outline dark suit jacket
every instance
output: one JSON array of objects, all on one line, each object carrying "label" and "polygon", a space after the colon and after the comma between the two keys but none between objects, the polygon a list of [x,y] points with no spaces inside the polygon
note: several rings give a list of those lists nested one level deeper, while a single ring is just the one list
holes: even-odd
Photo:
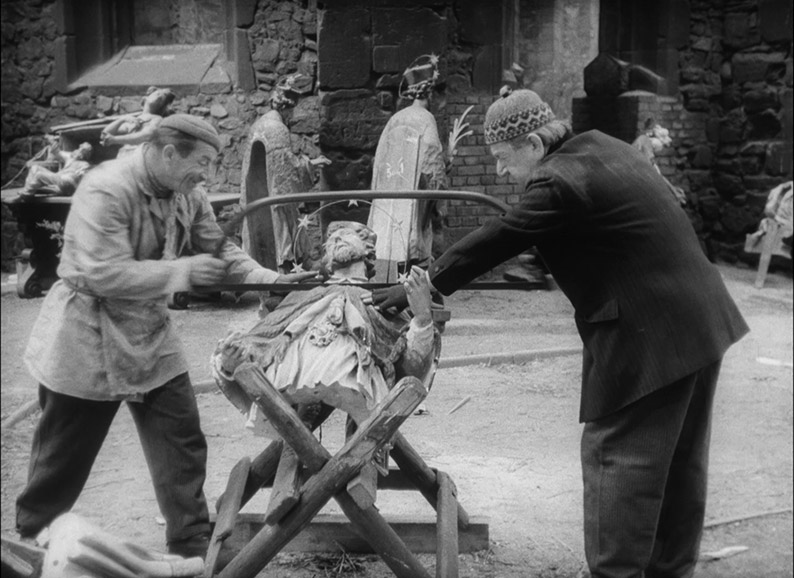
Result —
[{"label": "dark suit jacket", "polygon": [[716,269],[705,257],[689,219],[669,192],[663,179],[641,153],[630,145],[594,130],[571,138],[551,150],[541,162],[518,204],[505,213],[492,219],[451,247],[430,267],[430,280],[441,293],[448,295],[500,263],[536,245],[555,280],[575,307],[575,320],[584,345],[580,422],[598,419],[721,358],[728,347],[749,330]]}]

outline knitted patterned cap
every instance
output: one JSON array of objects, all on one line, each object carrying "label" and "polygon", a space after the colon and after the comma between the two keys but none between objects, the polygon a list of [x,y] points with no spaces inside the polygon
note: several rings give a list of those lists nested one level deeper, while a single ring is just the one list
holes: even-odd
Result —
[{"label": "knitted patterned cap", "polygon": [[212,125],[200,118],[189,114],[177,113],[164,118],[160,123],[158,128],[168,128],[179,131],[211,145],[219,152],[221,148],[221,141],[217,131]]},{"label": "knitted patterned cap", "polygon": [[555,119],[555,115],[549,106],[533,91],[526,89],[514,90],[505,85],[500,91],[500,98],[493,103],[486,112],[484,125],[485,141],[488,145],[499,142],[510,140],[518,136],[529,133],[545,125]]}]

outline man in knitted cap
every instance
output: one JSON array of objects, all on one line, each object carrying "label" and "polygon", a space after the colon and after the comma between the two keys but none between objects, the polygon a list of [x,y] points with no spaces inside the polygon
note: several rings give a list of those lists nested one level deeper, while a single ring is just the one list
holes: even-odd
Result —
[{"label": "man in knitted cap", "polygon": [[222,146],[215,128],[200,118],[178,113],[162,120],[151,139],[129,155],[102,164],[88,173],[76,190],[66,223],[58,280],[46,295],[23,360],[38,383],[42,414],[34,436],[28,483],[17,500],[17,530],[24,539],[33,537],[76,502],[121,402],[126,401],[137,427],[163,517],[169,551],[182,555],[203,555],[208,544],[209,516],[203,489],[207,451],[185,357],[169,316],[166,301],[169,294],[223,281],[260,283],[297,281],[315,274],[283,275],[263,268],[223,236],[201,184]]},{"label": "man in knitted cap", "polygon": [[[690,577],[697,561],[705,507],[712,401],[723,353],[749,330],[716,269],[705,257],[690,222],[668,191],[663,179],[637,148],[595,130],[572,137],[567,125],[559,120],[534,91],[503,89],[501,96],[487,111],[484,130],[499,175],[508,175],[525,189],[517,204],[459,241],[430,265],[429,280],[445,296],[531,246],[536,246],[558,285],[574,305],[576,325],[584,345],[580,421],[585,423],[581,443],[584,490],[584,531],[586,556],[592,577]],[[382,308],[404,304],[401,288],[375,291],[373,301]]]}]

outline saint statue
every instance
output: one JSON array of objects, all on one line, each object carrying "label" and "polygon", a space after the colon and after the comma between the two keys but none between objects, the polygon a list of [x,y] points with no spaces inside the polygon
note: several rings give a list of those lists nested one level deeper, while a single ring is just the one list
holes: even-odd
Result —
[{"label": "saint statue", "polygon": [[119,152],[122,156],[140,144],[149,141],[153,135],[155,130],[164,117],[170,113],[170,106],[176,95],[168,88],[158,88],[153,86],[148,88],[147,93],[143,100],[143,110],[138,113],[122,116],[116,119],[104,128],[100,136],[100,143],[104,146],[123,145]]},{"label": "saint statue", "polygon": [[[330,164],[330,160],[322,155],[310,160],[306,155],[296,155],[292,149],[289,129],[284,121],[284,112],[297,104],[300,94],[297,88],[308,78],[298,73],[288,77],[276,86],[272,94],[270,103],[271,109],[252,125],[249,136],[249,149],[243,161],[243,179],[240,204],[244,205],[265,197],[307,192],[313,187],[315,166]],[[297,203],[270,207],[268,211],[258,213],[244,222],[242,232],[243,249],[262,265],[284,273],[290,273],[295,265],[302,262],[308,249],[297,237],[299,214]]]},{"label": "saint statue", "polygon": [[[90,143],[84,142],[74,151],[62,151],[57,136],[48,147],[47,160],[42,163],[33,161],[29,163],[28,172],[21,196],[46,195],[51,196],[69,196],[73,194],[78,184],[85,173],[91,166],[89,161],[93,152],[93,148]],[[54,164],[60,167],[55,172],[46,167]]]},{"label": "saint statue", "polygon": [[372,409],[403,376],[412,375],[421,378],[428,374],[440,341],[432,322],[430,287],[423,270],[415,268],[405,282],[412,317],[404,311],[393,315],[381,313],[369,303],[369,292],[356,285],[368,280],[373,274],[376,236],[368,227],[356,222],[338,221],[329,224],[324,249],[324,265],[330,276],[326,285],[307,291],[293,291],[271,312],[246,333],[234,333],[220,341],[212,357],[213,374],[220,388],[237,408],[248,417],[248,426],[261,435],[276,437],[250,397],[234,380],[233,373],[237,366],[245,361],[252,361],[260,366],[269,382],[293,404],[311,404],[321,402],[345,411],[357,422],[364,421]]}]

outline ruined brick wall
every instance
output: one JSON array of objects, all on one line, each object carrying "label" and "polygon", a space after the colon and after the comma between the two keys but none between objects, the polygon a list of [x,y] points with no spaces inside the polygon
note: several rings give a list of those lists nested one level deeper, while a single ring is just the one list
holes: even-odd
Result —
[{"label": "ruined brick wall", "polygon": [[[0,176],[4,185],[19,173],[18,185],[24,180],[24,166],[44,145],[44,137],[52,126],[141,110],[143,92],[119,97],[117,91],[84,89],[65,95],[56,92],[54,47],[59,40],[56,10],[59,6],[53,1],[5,0],[0,7],[2,22],[2,128]],[[217,127],[223,139],[218,171],[211,184],[211,191],[237,192],[241,181],[241,168],[250,126],[267,111],[270,92],[279,77],[299,70],[313,79],[312,86],[316,88],[317,63],[317,10],[302,0],[249,0],[250,17],[237,25],[246,33],[256,87],[252,90],[243,90],[230,82],[212,85],[203,92],[196,86],[176,89],[178,96],[172,108],[176,112],[186,112],[203,117]],[[318,155],[319,110],[316,90],[304,98],[294,110],[284,116],[292,131],[294,152]],[[199,12],[189,9],[195,3],[184,0],[171,0],[169,9],[178,13],[181,34],[207,41],[217,37],[218,22],[210,22]],[[19,253],[21,241],[17,225],[4,205],[2,225],[2,264],[5,271],[13,268],[13,257]],[[206,0],[211,13],[218,12],[220,4],[214,0]]]},{"label": "ruined brick wall", "polygon": [[792,61],[791,2],[772,0],[693,0],[689,5],[690,41],[679,49],[679,92],[671,98],[639,91],[627,92],[612,98],[574,98],[574,129],[580,131],[595,127],[630,143],[641,128],[645,118],[650,115],[670,130],[674,145],[662,153],[659,162],[663,174],[686,191],[689,201],[688,214],[710,257],[731,262],[749,257],[742,252],[745,235],[757,228],[769,190],[781,182],[791,178],[792,109]]},{"label": "ruined brick wall", "polygon": [[705,130],[694,145],[682,150],[683,172],[695,196],[707,239],[714,252],[723,259],[731,261],[741,257],[744,235],[757,229],[769,189],[791,176],[792,70],[792,3],[784,0],[730,1],[702,0],[692,3],[691,30],[692,44],[682,53],[680,89],[686,111],[704,116]]}]

